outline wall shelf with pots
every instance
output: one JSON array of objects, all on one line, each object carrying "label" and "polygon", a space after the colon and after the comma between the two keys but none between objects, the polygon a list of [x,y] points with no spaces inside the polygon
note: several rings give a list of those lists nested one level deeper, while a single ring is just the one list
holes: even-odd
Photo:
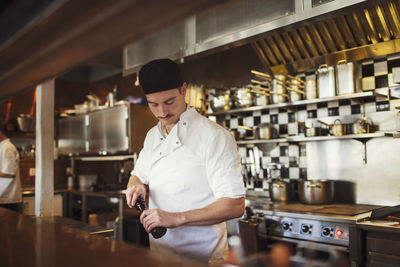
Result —
[{"label": "wall shelf with pots", "polygon": [[388,136],[389,133],[379,132],[375,132],[377,133],[359,134],[355,134],[340,136],[324,136],[308,137],[294,136],[283,138],[264,140],[245,140],[237,141],[238,146],[239,145],[254,144],[273,143],[288,142],[288,143],[293,142],[305,142],[322,141],[339,140],[350,139],[361,140],[380,137],[384,137]]},{"label": "wall shelf with pots", "polygon": [[366,91],[368,92],[363,92],[343,95],[331,97],[320,98],[309,100],[302,100],[293,102],[274,104],[263,106],[254,106],[246,108],[234,109],[224,111],[220,111],[207,114],[209,116],[213,116],[229,114],[261,110],[277,108],[289,108],[303,105],[334,101],[345,99],[356,99],[369,97],[374,96],[374,91]]}]

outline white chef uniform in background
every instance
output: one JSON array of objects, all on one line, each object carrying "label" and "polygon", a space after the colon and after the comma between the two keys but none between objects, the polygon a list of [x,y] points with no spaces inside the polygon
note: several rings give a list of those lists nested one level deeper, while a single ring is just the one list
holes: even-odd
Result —
[{"label": "white chef uniform in background", "polygon": [[22,202],[21,185],[19,174],[19,153],[15,147],[8,138],[0,142],[0,172],[11,175],[15,175],[15,178],[0,177],[0,204],[6,204],[17,203]]},{"label": "white chef uniform in background", "polygon": [[[160,122],[148,132],[137,163],[131,174],[137,176],[143,184],[148,184],[150,189],[149,200],[149,209],[157,208],[170,212],[180,212],[204,207],[223,197],[236,198],[244,197],[245,193],[241,172],[240,159],[235,141],[228,131],[217,124],[198,114],[194,108],[188,108],[180,117],[179,121],[168,135],[164,137],[162,127]],[[227,245],[226,222],[204,226],[194,226],[186,225],[168,230],[166,235],[159,239],[150,238],[151,250],[158,249],[204,261],[211,258],[210,262],[221,261]]]}]

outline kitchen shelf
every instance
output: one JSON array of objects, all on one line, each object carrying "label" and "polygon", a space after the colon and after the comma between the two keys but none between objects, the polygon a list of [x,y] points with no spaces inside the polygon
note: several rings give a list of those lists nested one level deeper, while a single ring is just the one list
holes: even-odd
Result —
[{"label": "kitchen shelf", "polygon": [[375,132],[377,133],[361,134],[355,134],[340,136],[324,136],[308,137],[294,136],[283,138],[264,140],[245,140],[237,141],[237,145],[252,144],[277,143],[288,142],[302,142],[325,141],[336,140],[353,139],[360,140],[360,141],[364,140],[366,141],[371,138],[383,137],[387,137],[391,133],[379,132]]},{"label": "kitchen shelf", "polygon": [[365,92],[350,94],[343,95],[332,97],[321,98],[309,100],[302,100],[294,102],[274,104],[263,106],[255,106],[247,108],[233,109],[225,111],[221,111],[208,114],[206,116],[214,116],[228,114],[247,112],[262,110],[276,108],[287,108],[304,105],[311,104],[340,100],[347,99],[353,99],[369,97],[374,96],[374,94],[371,90],[367,92]]},{"label": "kitchen shelf", "polygon": [[121,161],[130,159],[134,159],[134,155],[133,154],[131,155],[121,155],[103,156],[85,156],[71,157],[76,160],[87,161]]}]

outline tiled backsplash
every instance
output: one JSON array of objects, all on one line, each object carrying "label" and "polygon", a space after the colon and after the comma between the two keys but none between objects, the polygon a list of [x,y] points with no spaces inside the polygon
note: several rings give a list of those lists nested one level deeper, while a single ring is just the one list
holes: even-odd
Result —
[{"label": "tiled backsplash", "polygon": [[[391,105],[392,101],[399,102],[395,100],[389,101],[383,96],[372,96],[361,99],[346,99],[299,106],[290,109],[282,108],[274,108],[263,110],[245,112],[234,114],[219,115],[218,121],[226,127],[232,129],[237,129],[239,125],[254,127],[261,123],[272,123],[278,131],[280,138],[290,136],[304,136],[298,123],[305,123],[309,126],[316,123],[318,119],[332,124],[336,119],[340,119],[342,123],[351,123],[364,116],[375,119],[374,123],[378,125],[380,131],[394,129],[394,116],[392,122],[390,120],[395,112]],[[277,143],[276,146],[272,145],[265,146],[259,145],[262,150],[261,161],[262,170],[258,175],[260,179],[249,179],[246,183],[246,187],[250,190],[268,190],[268,184],[264,178],[268,177],[266,167],[271,163],[279,163],[283,165],[280,171],[271,172],[273,179],[277,177],[295,179],[307,179],[307,152],[305,143]],[[357,92],[367,91],[382,88],[390,88],[391,94],[397,96],[400,92],[400,85],[392,83],[392,67],[400,67],[400,54],[366,60],[358,63],[355,69],[356,88]],[[249,162],[249,151],[255,146],[251,144],[239,145],[239,151],[245,162]],[[376,118],[384,117],[386,122],[381,124]],[[297,76],[305,77],[304,73]]]}]

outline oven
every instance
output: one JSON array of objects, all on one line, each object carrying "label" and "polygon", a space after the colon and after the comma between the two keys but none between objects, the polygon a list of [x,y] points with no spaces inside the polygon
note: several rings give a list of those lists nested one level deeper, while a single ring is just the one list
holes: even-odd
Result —
[{"label": "oven", "polygon": [[[265,251],[269,252],[274,245],[278,243],[287,245],[291,249],[292,253],[291,261],[299,266],[306,266],[311,254],[317,258],[313,260],[319,260],[323,261],[329,259],[330,263],[340,260],[349,263],[352,243],[352,236],[353,226],[357,222],[369,217],[371,213],[370,211],[379,206],[367,205],[333,204],[325,205],[307,205],[295,203],[293,204],[285,204],[271,205],[267,207],[252,207],[252,221],[257,221],[257,252]],[[313,253],[306,253],[305,250],[313,250]],[[247,236],[244,240],[249,239],[249,234]]]}]

